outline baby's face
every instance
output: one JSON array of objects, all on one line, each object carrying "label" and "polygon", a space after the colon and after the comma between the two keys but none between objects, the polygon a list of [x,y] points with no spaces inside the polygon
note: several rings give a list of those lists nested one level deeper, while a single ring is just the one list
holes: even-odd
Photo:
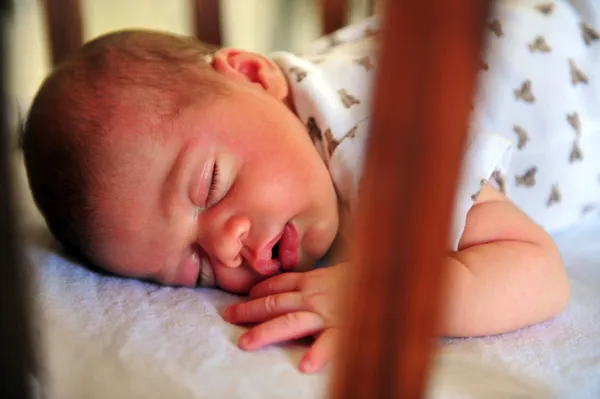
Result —
[{"label": "baby's face", "polygon": [[[113,272],[127,276],[152,279],[168,285],[192,286],[213,284],[232,292],[245,293],[256,283],[282,271],[307,270],[327,251],[337,234],[338,220],[336,194],[327,169],[314,147],[303,125],[284,103],[259,90],[245,86],[207,105],[191,107],[180,113],[175,120],[150,127],[135,109],[125,110],[111,130],[111,147],[107,162],[113,172],[109,190],[96,194],[104,235],[100,245],[100,258]],[[158,139],[150,130],[167,132],[164,139]]]}]

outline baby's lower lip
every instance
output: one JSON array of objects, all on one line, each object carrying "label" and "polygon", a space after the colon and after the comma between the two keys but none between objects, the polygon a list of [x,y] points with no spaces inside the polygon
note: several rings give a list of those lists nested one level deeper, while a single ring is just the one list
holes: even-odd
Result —
[{"label": "baby's lower lip", "polygon": [[299,253],[298,249],[300,241],[300,237],[298,232],[292,223],[287,223],[284,228],[282,237],[279,243],[279,260],[282,270],[293,270],[297,265],[299,261]]},{"label": "baby's lower lip", "polygon": [[265,259],[256,261],[254,268],[258,273],[264,276],[271,276],[278,273],[280,269],[281,265],[279,260],[274,259]]}]

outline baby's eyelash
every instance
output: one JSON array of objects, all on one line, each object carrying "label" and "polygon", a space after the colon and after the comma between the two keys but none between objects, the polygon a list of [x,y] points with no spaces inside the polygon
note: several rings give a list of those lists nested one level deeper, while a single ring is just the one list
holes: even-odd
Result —
[{"label": "baby's eyelash", "polygon": [[210,206],[212,203],[212,198],[214,195],[214,193],[218,187],[219,181],[219,171],[218,164],[215,163],[213,170],[210,186],[208,191],[207,200],[207,206]]}]

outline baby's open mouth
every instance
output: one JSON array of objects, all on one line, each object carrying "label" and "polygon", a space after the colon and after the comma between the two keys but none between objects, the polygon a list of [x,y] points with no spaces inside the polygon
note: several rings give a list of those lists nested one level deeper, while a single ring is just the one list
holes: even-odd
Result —
[{"label": "baby's open mouth", "polygon": [[266,276],[270,276],[282,271],[291,271],[297,266],[299,254],[299,235],[296,229],[291,223],[287,223],[284,228],[278,240],[270,249],[270,257],[258,260],[253,266],[256,271],[262,275]]},{"label": "baby's open mouth", "polygon": [[279,260],[279,245],[281,241],[281,238],[274,246],[272,249],[272,259],[275,260]]}]

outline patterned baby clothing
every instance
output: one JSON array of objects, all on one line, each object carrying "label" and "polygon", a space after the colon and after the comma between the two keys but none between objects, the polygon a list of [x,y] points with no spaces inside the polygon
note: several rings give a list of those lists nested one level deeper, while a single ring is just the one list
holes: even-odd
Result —
[{"label": "patterned baby clothing", "polygon": [[[305,123],[310,136],[329,169],[341,203],[341,212],[352,214],[362,174],[371,113],[371,93],[373,78],[376,69],[379,22],[377,18],[371,18],[358,24],[349,26],[314,43],[308,51],[300,55],[283,52],[273,53],[271,57],[287,75],[297,116]],[[462,174],[455,201],[449,245],[452,250],[456,250],[465,225],[467,215],[482,185],[492,177],[507,174],[511,142],[497,134],[479,133],[470,136],[463,162]]]},{"label": "patterned baby clothing", "polygon": [[597,28],[600,23],[600,2],[593,0],[524,1],[496,1],[492,17],[487,21],[486,47],[483,56],[471,127],[475,131],[491,131],[513,142],[510,171],[505,180],[510,198],[536,222],[552,233],[567,228],[595,209],[600,202],[600,36]]},{"label": "patterned baby clothing", "polygon": [[[452,227],[452,241],[456,243],[464,226],[464,218],[473,203],[469,200],[477,191],[478,185],[489,179],[538,224],[551,233],[567,228],[589,214],[600,211],[600,32],[600,3],[595,0],[565,0],[549,1],[503,0],[494,2],[494,8],[486,24],[486,40],[469,129],[469,143],[463,161],[463,172],[458,190]],[[364,145],[368,131],[371,81],[377,64],[379,20],[373,17],[365,21],[342,29],[313,43],[306,52],[298,56],[286,52],[272,55],[288,76],[298,115],[306,125],[319,151],[329,166],[335,184],[343,200],[355,195],[362,168]]]}]

